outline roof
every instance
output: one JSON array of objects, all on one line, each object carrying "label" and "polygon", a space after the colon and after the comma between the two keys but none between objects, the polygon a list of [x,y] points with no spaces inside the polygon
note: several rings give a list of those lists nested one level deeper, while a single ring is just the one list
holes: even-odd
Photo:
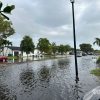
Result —
[{"label": "roof", "polygon": [[20,47],[10,46],[6,46],[9,48],[13,50],[17,50],[20,51]]}]

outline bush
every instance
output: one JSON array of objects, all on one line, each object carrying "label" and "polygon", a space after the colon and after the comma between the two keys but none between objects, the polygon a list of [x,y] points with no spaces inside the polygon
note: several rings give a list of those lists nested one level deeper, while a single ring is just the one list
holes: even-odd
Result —
[{"label": "bush", "polygon": [[9,56],[8,59],[10,60],[14,59],[17,60],[19,58],[16,56]]},{"label": "bush", "polygon": [[99,57],[96,62],[98,64],[100,64],[100,57]]},{"label": "bush", "polygon": [[13,56],[13,54],[8,54],[8,58],[9,57]]},{"label": "bush", "polygon": [[95,76],[100,76],[100,68],[97,68],[93,70],[92,69],[91,74],[97,75]]}]

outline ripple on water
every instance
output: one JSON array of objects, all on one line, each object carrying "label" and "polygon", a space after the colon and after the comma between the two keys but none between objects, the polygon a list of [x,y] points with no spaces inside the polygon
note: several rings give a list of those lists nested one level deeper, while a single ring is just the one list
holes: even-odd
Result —
[{"label": "ripple on water", "polygon": [[74,57],[73,56],[63,59],[57,59],[41,61],[35,61],[28,64],[26,63],[20,64],[16,64],[4,69],[0,68],[0,82],[1,80],[0,87],[0,100],[1,98],[5,100],[7,99],[10,100],[51,100],[81,100],[84,94],[99,84],[100,84],[100,79],[91,75],[90,74],[90,70],[96,66],[94,62],[92,61],[91,57],[82,57],[78,58],[79,76],[80,80],[78,84],[76,84],[75,79],[75,72]]}]

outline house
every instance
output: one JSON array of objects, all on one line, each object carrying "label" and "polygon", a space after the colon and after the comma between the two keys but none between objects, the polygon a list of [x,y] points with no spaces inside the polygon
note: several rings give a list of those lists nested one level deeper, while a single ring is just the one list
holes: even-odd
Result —
[{"label": "house", "polygon": [[0,47],[0,55],[3,55],[2,50],[3,52],[3,47]]},{"label": "house", "polygon": [[41,50],[39,50],[36,48],[35,47],[34,53],[34,57],[41,57],[42,55],[40,51]]},{"label": "house", "polygon": [[1,55],[8,56],[17,56],[21,55],[20,47],[10,46],[4,46],[6,47],[1,47],[0,52],[1,50],[0,54],[1,52]]},{"label": "house", "polygon": [[[21,56],[26,57],[27,56],[26,52],[24,52],[22,53],[20,49],[20,47],[11,46],[7,46],[5,47],[1,47],[0,50],[0,55],[9,56]],[[37,49],[35,49],[33,54],[33,52],[31,52],[27,55],[29,56],[33,56],[36,57],[41,56],[41,52]]]}]

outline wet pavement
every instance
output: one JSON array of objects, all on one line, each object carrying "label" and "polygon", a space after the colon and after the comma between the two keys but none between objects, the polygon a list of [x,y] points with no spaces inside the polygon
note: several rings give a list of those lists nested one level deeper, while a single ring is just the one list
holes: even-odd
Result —
[{"label": "wet pavement", "polygon": [[28,63],[16,64],[10,65],[6,67],[1,67],[0,70],[0,100],[82,100],[82,99],[86,92],[87,92],[96,87],[100,85],[100,78],[90,74],[90,71],[96,67],[95,59],[91,59],[94,57],[90,56],[78,57],[79,76],[80,80],[77,84],[75,81],[75,71],[74,60],[74,56],[70,56],[68,57],[59,59],[55,59],[40,61],[34,61],[27,64]]}]

